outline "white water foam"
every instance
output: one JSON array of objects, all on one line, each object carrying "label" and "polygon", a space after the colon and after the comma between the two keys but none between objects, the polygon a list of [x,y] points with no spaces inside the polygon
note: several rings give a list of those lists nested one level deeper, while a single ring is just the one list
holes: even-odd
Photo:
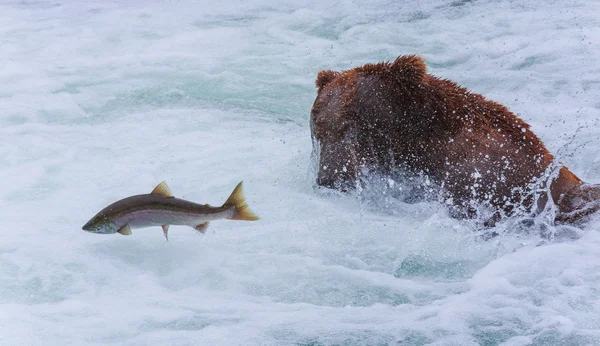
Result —
[{"label": "white water foam", "polygon": [[[258,0],[239,2],[104,2],[94,5],[55,1],[15,1],[0,3],[0,213],[3,233],[0,242],[0,344],[5,345],[488,345],[600,345],[600,219],[593,220],[572,239],[549,240],[516,231],[518,224],[505,223],[501,236],[482,241],[474,221],[450,219],[442,205],[426,202],[408,204],[389,199],[374,205],[349,196],[315,191],[309,170],[311,145],[308,117],[315,94],[313,81],[319,69],[344,69],[413,52],[425,56],[430,72],[457,82],[502,103],[523,117],[557,157],[588,183],[599,183],[600,63],[600,5],[591,1],[523,1],[335,2]],[[159,228],[135,230],[131,237],[95,235],[81,231],[81,226],[103,206],[125,196],[147,192],[166,179],[176,196],[213,205],[225,200],[237,182],[244,179],[249,204],[263,218],[258,222],[214,222],[204,237],[185,227],[172,227],[168,244]]]}]

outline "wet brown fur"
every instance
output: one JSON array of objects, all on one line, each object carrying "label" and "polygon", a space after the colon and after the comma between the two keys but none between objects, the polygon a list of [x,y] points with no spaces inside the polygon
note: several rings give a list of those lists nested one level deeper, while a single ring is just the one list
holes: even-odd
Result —
[{"label": "wet brown fur", "polygon": [[[373,168],[382,173],[390,173],[399,167],[416,174],[424,174],[443,187],[446,195],[460,211],[460,216],[473,216],[472,201],[485,202],[498,209],[510,214],[517,205],[531,206],[533,199],[528,190],[529,184],[544,173],[554,159],[537,136],[530,131],[529,125],[503,106],[450,81],[427,74],[425,62],[420,56],[399,56],[395,61],[370,64],[340,72],[326,70],[319,73],[316,80],[318,92],[311,114],[312,135],[318,141],[322,153],[317,182],[323,186],[348,188],[358,176],[361,167]],[[600,188],[583,184],[580,179],[563,166],[550,186],[552,198],[559,208],[557,222],[576,222],[600,207],[582,207],[586,203],[600,198]],[[544,207],[545,199],[541,196],[537,208]]]}]

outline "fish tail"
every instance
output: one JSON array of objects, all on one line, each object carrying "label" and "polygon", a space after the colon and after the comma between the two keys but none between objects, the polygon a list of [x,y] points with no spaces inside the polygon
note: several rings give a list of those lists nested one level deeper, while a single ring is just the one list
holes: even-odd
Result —
[{"label": "fish tail", "polygon": [[241,220],[252,221],[257,220],[260,218],[252,212],[248,206],[245,199],[242,188],[242,182],[240,182],[235,188],[228,199],[224,204],[223,207],[235,207],[235,214],[229,219],[234,220]]}]

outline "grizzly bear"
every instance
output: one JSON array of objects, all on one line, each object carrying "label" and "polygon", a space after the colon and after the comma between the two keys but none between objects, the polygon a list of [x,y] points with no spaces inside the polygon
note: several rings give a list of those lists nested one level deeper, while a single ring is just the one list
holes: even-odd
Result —
[{"label": "grizzly bear", "polygon": [[478,216],[477,205],[491,207],[494,212],[488,222],[492,225],[503,216],[509,216],[520,210],[539,212],[546,206],[549,193],[555,206],[555,221],[559,223],[574,223],[600,208],[600,187],[585,184],[567,168],[559,165],[550,175],[551,168],[556,166],[554,158],[526,123],[501,104],[491,101],[453,82],[427,74],[425,61],[417,55],[399,56],[395,61],[370,64],[340,72],[328,70],[320,71],[316,79],[317,95],[311,113],[310,121],[314,153],[318,162],[317,185],[347,191],[354,188],[365,171],[387,175],[399,170],[409,174],[424,176],[440,187],[442,200],[451,205],[452,215],[461,218]]}]

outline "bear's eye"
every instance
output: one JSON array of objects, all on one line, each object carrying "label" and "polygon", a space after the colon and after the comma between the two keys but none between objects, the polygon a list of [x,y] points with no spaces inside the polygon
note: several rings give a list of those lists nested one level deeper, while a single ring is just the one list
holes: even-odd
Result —
[{"label": "bear's eye", "polygon": [[347,121],[341,121],[338,125],[339,131],[342,133],[346,133],[348,131],[350,127],[350,123]]},{"label": "bear's eye", "polygon": [[321,140],[336,141],[340,141],[344,139],[352,127],[352,123],[349,121],[340,119],[339,116],[323,116],[315,118],[314,131],[315,136]]}]

